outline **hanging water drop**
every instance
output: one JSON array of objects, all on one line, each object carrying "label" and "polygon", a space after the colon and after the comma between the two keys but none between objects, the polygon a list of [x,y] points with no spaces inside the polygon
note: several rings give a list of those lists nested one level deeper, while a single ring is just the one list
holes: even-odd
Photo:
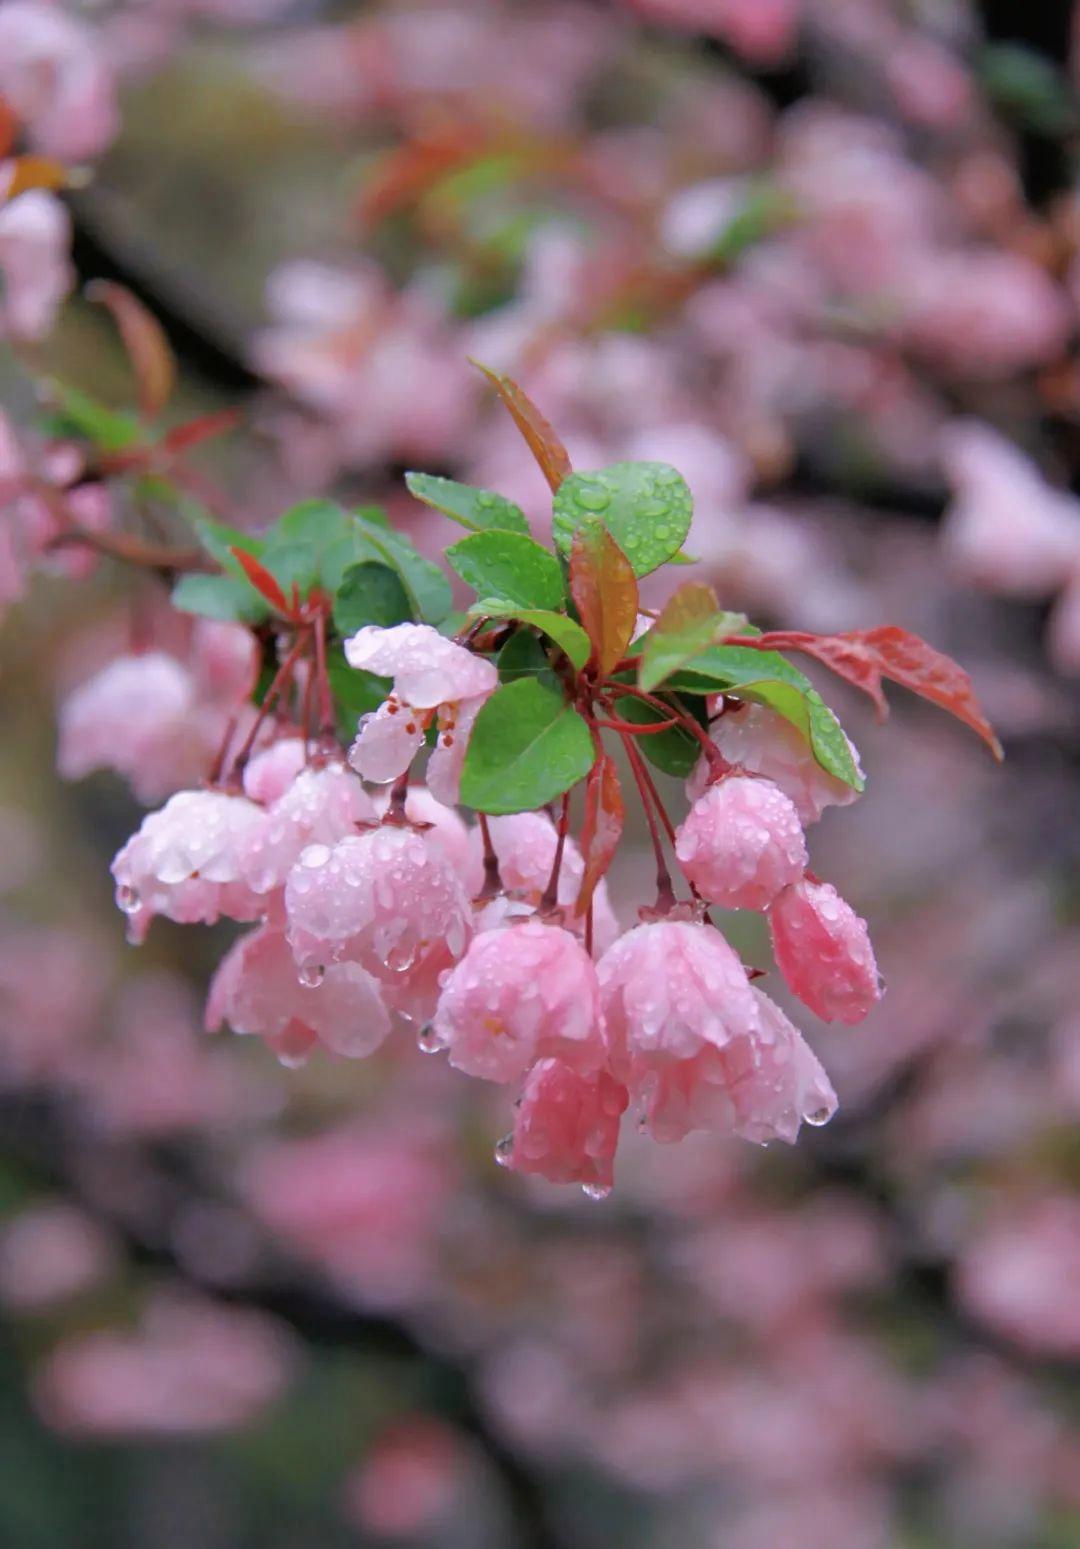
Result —
[{"label": "hanging water drop", "polygon": [[612,1186],[590,1183],[582,1184],[582,1193],[592,1201],[600,1202],[606,1200],[612,1193]]},{"label": "hanging water drop", "polygon": [[497,1164],[503,1167],[511,1167],[514,1144],[513,1135],[507,1135],[499,1140],[494,1149],[494,1157]]},{"label": "hanging water drop", "polygon": [[298,973],[298,978],[301,985],[308,988],[316,988],[322,983],[325,977],[326,969],[322,964],[308,964],[301,967]]},{"label": "hanging water drop", "polygon": [[121,884],[116,888],[115,900],[118,907],[123,913],[129,916],[136,914],[141,906],[141,898],[136,888],[126,884]]}]

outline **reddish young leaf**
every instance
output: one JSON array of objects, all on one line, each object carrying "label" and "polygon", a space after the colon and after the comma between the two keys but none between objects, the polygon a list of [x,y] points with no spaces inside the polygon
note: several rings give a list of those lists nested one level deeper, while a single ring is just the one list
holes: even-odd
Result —
[{"label": "reddish young leaf", "polygon": [[443,121],[419,130],[402,144],[381,156],[366,183],[357,205],[357,214],[370,227],[413,205],[426,193],[450,174],[469,165],[485,152],[491,142],[491,132],[478,124],[455,120]]},{"label": "reddish young leaf", "polygon": [[581,523],[574,535],[571,550],[569,573],[570,591],[593,648],[591,659],[601,680],[610,673],[623,656],[633,636],[638,610],[637,580],[630,562],[608,530],[598,520]]},{"label": "reddish young leaf", "polygon": [[575,908],[577,914],[583,915],[587,912],[597,885],[607,872],[620,842],[624,821],[624,806],[616,765],[608,754],[600,752],[586,781],[585,812],[581,842],[586,865]]},{"label": "reddish young leaf", "polygon": [[87,299],[99,302],[109,310],[119,331],[136,379],[141,413],[148,419],[155,418],[166,405],[173,391],[176,369],[173,353],[161,325],[137,297],[124,286],[111,281],[97,280],[86,286]]},{"label": "reddish young leaf", "polygon": [[0,95],[0,156],[6,156],[14,144],[18,132],[19,124],[17,116],[4,97]]},{"label": "reddish young leaf", "polygon": [[170,430],[158,444],[170,454],[185,452],[207,440],[231,432],[242,420],[242,411],[238,408],[228,408],[200,416]]},{"label": "reddish young leaf", "polygon": [[274,577],[253,554],[235,546],[230,549],[232,555],[242,567],[249,582],[278,612],[285,616],[290,616],[293,611],[281,587]]},{"label": "reddish young leaf", "polygon": [[478,362],[472,361],[495,388],[530,449],[553,492],[557,491],[562,483],[573,471],[568,452],[552,426],[543,416],[520,386],[509,377],[496,372]]},{"label": "reddish young leaf", "polygon": [[795,649],[814,657],[873,698],[882,719],[889,711],[881,686],[883,678],[889,679],[947,710],[977,733],[988,744],[997,759],[1004,757],[1001,746],[974,693],[969,675],[959,664],[918,636],[896,626],[885,626],[824,637],[802,632],[773,631],[754,639],[739,642],[769,649]]}]

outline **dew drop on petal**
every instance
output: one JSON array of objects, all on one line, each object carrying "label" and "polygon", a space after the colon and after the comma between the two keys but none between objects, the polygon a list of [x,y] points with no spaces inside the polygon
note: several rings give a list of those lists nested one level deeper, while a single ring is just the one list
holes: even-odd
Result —
[{"label": "dew drop on petal", "polygon": [[582,1193],[591,1200],[598,1202],[606,1200],[612,1194],[612,1188],[606,1185],[587,1183],[582,1185]]},{"label": "dew drop on petal", "polygon": [[498,1141],[494,1149],[494,1159],[499,1166],[506,1167],[511,1165],[514,1146],[514,1140],[512,1135],[507,1135]]},{"label": "dew drop on petal", "polygon": [[309,964],[299,968],[298,978],[301,985],[308,988],[316,988],[322,983],[325,977],[326,969],[322,964]]}]

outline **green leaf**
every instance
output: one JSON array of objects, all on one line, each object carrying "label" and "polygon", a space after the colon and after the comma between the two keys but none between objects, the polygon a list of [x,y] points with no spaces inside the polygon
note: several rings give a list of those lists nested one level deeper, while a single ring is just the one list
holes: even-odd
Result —
[{"label": "green leaf", "polygon": [[295,585],[300,598],[306,597],[319,584],[320,578],[318,553],[314,546],[304,541],[289,542],[278,539],[267,544],[259,557],[266,568],[288,596]]},{"label": "green leaf", "polygon": [[336,630],[341,636],[350,636],[365,625],[389,627],[411,619],[410,601],[395,570],[379,562],[363,562],[347,569],[334,599],[333,617]]},{"label": "green leaf", "polygon": [[712,588],[700,583],[689,582],[680,587],[668,600],[654,626],[645,638],[639,670],[639,685],[646,691],[651,691],[720,636],[737,632],[746,622],[745,616],[719,609]]},{"label": "green leaf", "polygon": [[557,610],[565,603],[565,589],[562,571],[555,556],[529,537],[517,533],[492,530],[471,535],[446,549],[447,560],[460,577],[480,595],[496,597],[515,606]]},{"label": "green leaf", "polygon": [[790,683],[806,691],[813,688],[809,678],[777,652],[758,650],[749,646],[725,645],[710,647],[690,659],[667,680],[665,687],[687,693],[711,695],[729,689],[736,690],[739,684],[768,678]]},{"label": "green leaf", "polygon": [[180,611],[219,620],[251,624],[259,622],[268,616],[269,610],[262,598],[247,582],[232,575],[187,574],[179,579],[172,591],[172,605]]},{"label": "green leaf", "polygon": [[529,534],[528,522],[520,507],[499,494],[460,483],[453,480],[419,472],[408,472],[405,476],[406,485],[414,497],[473,531],[493,529]]},{"label": "green leaf", "polygon": [[859,792],[865,787],[839,722],[805,675],[778,653],[739,646],[711,647],[697,655],[668,679],[664,687],[701,696],[729,690],[738,697],[769,705],[803,733],[821,767]]},{"label": "green leaf", "polygon": [[374,552],[366,557],[380,559],[397,573],[409,599],[413,617],[434,625],[438,624],[451,612],[452,596],[449,582],[440,568],[420,555],[413,544],[404,536],[393,531],[369,513],[357,512],[352,516],[356,532],[365,539]]},{"label": "green leaf", "polygon": [[1046,136],[1058,136],[1076,125],[1076,114],[1066,77],[1048,55],[1019,43],[1001,42],[986,46],[977,64],[977,70],[992,101],[1003,113],[1024,128]]},{"label": "green leaf", "polygon": [[461,780],[461,801],[476,810],[497,815],[537,809],[569,789],[587,774],[594,760],[594,748],[588,725],[557,689],[536,678],[524,678],[500,686],[480,711],[470,737]]},{"label": "green leaf", "polygon": [[591,653],[591,644],[583,628],[563,613],[539,609],[520,609],[499,599],[487,598],[478,602],[469,612],[474,616],[514,619],[539,630],[554,641],[578,670],[584,666]]},{"label": "green leaf", "polygon": [[860,793],[866,785],[856,766],[849,744],[838,719],[813,687],[802,690],[791,684],[768,680],[740,685],[737,696],[770,706],[799,730],[809,743],[819,766]]},{"label": "green leaf", "polygon": [[327,661],[327,672],[336,711],[338,732],[343,741],[350,742],[355,737],[359,719],[364,715],[377,709],[392,690],[392,681],[361,670],[351,668],[342,655],[331,653]]},{"label": "green leaf", "polygon": [[263,559],[269,569],[285,586],[295,580],[304,595],[318,585],[332,594],[336,592],[347,569],[353,564],[379,557],[356,518],[332,500],[313,499],[301,503],[284,513],[268,534]]},{"label": "green leaf", "polygon": [[553,685],[556,680],[549,659],[543,645],[536,635],[526,628],[515,632],[497,654],[496,663],[501,681],[508,682],[519,678],[540,676],[548,678]]},{"label": "green leaf", "polygon": [[568,556],[576,529],[587,518],[600,518],[627,555],[637,576],[645,576],[678,553],[689,530],[693,506],[690,489],[680,474],[668,464],[653,462],[623,462],[595,471],[570,474],[555,493],[553,529],[557,548]]},{"label": "green leaf", "polygon": [[52,433],[62,436],[77,436],[89,441],[103,452],[112,453],[123,451],[144,439],[144,429],[135,415],[110,409],[80,389],[54,379],[49,382],[50,395],[58,401],[57,411],[49,418]]},{"label": "green leaf", "polygon": [[[702,751],[700,742],[690,733],[678,726],[656,734],[640,737],[636,741],[636,746],[646,759],[665,773],[681,779],[687,778],[694,768]],[[630,697],[620,697],[614,702],[618,718],[637,724],[649,725],[668,719],[666,715],[651,705]],[[682,708],[704,724],[702,701],[684,703]]]},{"label": "green leaf", "polygon": [[262,539],[251,534],[206,518],[196,518],[194,524],[200,541],[210,556],[227,572],[241,578],[245,574],[231,550],[238,548],[257,557],[261,556],[265,545]]}]

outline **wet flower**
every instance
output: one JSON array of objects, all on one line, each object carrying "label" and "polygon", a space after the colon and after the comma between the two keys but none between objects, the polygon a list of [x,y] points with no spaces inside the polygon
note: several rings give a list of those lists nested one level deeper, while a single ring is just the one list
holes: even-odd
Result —
[{"label": "wet flower", "polygon": [[733,776],[714,784],[696,801],[677,833],[676,853],[685,874],[707,901],[725,908],[764,910],[780,890],[801,876],[808,859],[802,828],[794,804],[778,786],[767,780]]},{"label": "wet flower", "polygon": [[613,1167],[621,1119],[629,1100],[627,1090],[604,1069],[587,1076],[556,1058],[543,1058],[529,1072],[517,1110],[511,1146],[499,1156],[515,1171],[537,1174],[555,1183],[578,1183],[599,1198],[613,1187]]},{"label": "wet flower", "polygon": [[883,994],[866,924],[829,884],[803,879],[782,891],[770,910],[769,917],[775,958],[788,985],[798,997],[825,1021],[860,1022]]},{"label": "wet flower", "polygon": [[[776,785],[793,802],[800,822],[805,826],[817,820],[828,806],[843,806],[855,801],[859,793],[824,770],[797,729],[771,708],[745,702],[737,707],[726,707],[711,723],[710,736],[723,756],[734,767],[760,776]],[[701,759],[687,783],[687,793],[693,801],[707,788],[710,772],[706,758]],[[858,766],[858,754],[852,746],[853,755]]]},{"label": "wet flower", "polygon": [[433,1035],[448,1050],[450,1063],[469,1074],[500,1082],[517,1081],[539,1057],[555,1056],[584,1073],[595,1071],[604,1060],[596,970],[578,940],[564,929],[534,919],[499,930],[486,930],[477,935],[446,981],[434,1016]]},{"label": "wet flower", "polygon": [[494,690],[499,679],[494,665],[444,637],[428,625],[402,624],[387,628],[367,625],[345,642],[345,655],[351,667],[393,679],[393,692],[378,710],[363,719],[349,756],[353,766],[366,779],[385,784],[405,772],[422,745],[431,710],[440,711],[442,766],[437,765],[436,797],[454,799],[460,767],[457,726],[461,719],[460,740],[464,742],[480,705]]}]

